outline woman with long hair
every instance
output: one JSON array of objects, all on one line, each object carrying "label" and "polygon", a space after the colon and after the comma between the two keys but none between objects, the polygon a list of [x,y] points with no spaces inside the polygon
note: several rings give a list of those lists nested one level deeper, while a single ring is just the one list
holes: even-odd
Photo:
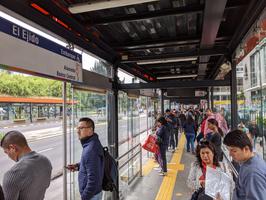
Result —
[{"label": "woman with long hair", "polygon": [[206,135],[206,139],[213,143],[216,148],[216,150],[218,157],[219,161],[222,161],[223,157],[222,148],[221,150],[222,142],[222,137],[224,136],[223,132],[219,126],[218,127],[218,122],[214,119],[210,119],[207,121],[208,129],[212,132],[210,132]]}]

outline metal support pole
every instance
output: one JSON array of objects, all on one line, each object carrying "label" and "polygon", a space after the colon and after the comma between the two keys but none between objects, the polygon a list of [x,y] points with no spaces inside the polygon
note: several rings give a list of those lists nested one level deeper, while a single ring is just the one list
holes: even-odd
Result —
[{"label": "metal support pole", "polygon": [[[259,128],[263,136],[264,136],[264,132],[263,128],[264,130],[263,124],[264,120],[263,113],[263,100],[264,102],[263,95],[262,78],[262,74],[261,57],[263,57],[260,53],[260,49],[258,49],[259,62],[259,74],[260,84],[259,82],[260,86],[260,113]],[[262,136],[262,144],[264,148],[264,140]],[[263,153],[263,157],[265,160],[265,153]],[[263,152],[265,152],[264,149],[263,147]]]},{"label": "metal support pole", "polygon": [[146,97],[146,128],[147,130],[146,131],[148,136],[149,122],[149,111],[150,103],[149,105],[150,102],[148,98],[150,97]]},{"label": "metal support pole", "polygon": [[[63,82],[63,95],[62,93],[63,97],[63,166],[67,166],[67,120],[66,109],[67,103],[66,105],[67,100],[66,87],[66,82]],[[67,171],[65,167],[63,167],[63,200],[67,200]]]},{"label": "metal support pole", "polygon": [[30,122],[32,123],[33,122],[32,113],[32,103],[30,103],[30,114],[29,112],[30,116]]},{"label": "metal support pole", "polygon": [[213,87],[211,87],[210,90],[210,101],[211,109],[213,110],[214,109],[214,105],[213,92]]},{"label": "metal support pole", "polygon": [[236,68],[236,64],[235,60],[231,60],[231,83],[230,87],[231,91],[231,130],[237,129],[238,120],[237,105],[237,85]]},{"label": "metal support pole", "polygon": [[[119,144],[118,125],[118,64],[115,64],[113,67],[114,71],[113,84],[113,90],[110,94],[110,99],[111,103],[109,104],[112,105],[108,107],[109,111],[110,133],[109,131],[108,138],[108,145],[110,149],[111,155],[116,159],[118,159],[119,155]],[[119,200],[119,193],[115,192],[113,192],[112,196],[112,200]],[[119,177],[117,177],[117,182],[118,190],[119,192]]]},{"label": "metal support pole", "polygon": [[161,115],[164,115],[164,91],[166,90],[162,89],[161,90]]},{"label": "metal support pole", "polygon": [[140,177],[142,177],[143,176],[142,171],[142,148],[141,144],[139,145],[140,151]]}]

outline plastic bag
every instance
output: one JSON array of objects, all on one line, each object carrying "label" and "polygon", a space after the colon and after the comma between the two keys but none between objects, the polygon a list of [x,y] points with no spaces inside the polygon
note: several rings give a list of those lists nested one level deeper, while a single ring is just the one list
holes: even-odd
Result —
[{"label": "plastic bag", "polygon": [[157,144],[156,143],[157,140],[155,135],[148,135],[148,138],[147,138],[142,146],[142,148],[143,148],[148,151],[153,153],[157,153],[159,150],[159,148]]},{"label": "plastic bag", "polygon": [[228,175],[221,171],[208,167],[207,166],[205,185],[205,194],[213,198],[215,198],[218,192],[221,196],[223,200],[230,200],[231,192],[232,181],[230,177]]}]

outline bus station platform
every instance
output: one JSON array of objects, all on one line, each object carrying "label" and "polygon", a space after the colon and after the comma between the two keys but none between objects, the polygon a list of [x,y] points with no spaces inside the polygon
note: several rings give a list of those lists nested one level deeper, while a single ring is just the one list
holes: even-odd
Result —
[{"label": "bus station platform", "polygon": [[144,163],[143,168],[143,176],[134,182],[129,190],[130,191],[125,199],[128,200],[136,200],[140,199],[155,200],[173,200],[171,199],[185,200],[190,199],[192,193],[186,184],[187,179],[189,172],[191,164],[195,159],[195,156],[190,153],[187,153],[184,148],[185,144],[185,137],[183,133],[179,140],[178,149],[174,153],[167,151],[167,162],[168,172],[167,176],[160,176],[156,168],[158,165],[154,159],[150,158]]}]

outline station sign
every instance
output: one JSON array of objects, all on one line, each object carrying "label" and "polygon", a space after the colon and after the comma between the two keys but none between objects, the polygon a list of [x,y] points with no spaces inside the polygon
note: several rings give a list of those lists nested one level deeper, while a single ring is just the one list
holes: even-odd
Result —
[{"label": "station sign", "polygon": [[42,75],[59,79],[63,80],[67,80],[77,82],[82,82],[82,55],[79,54],[60,45],[16,24],[9,21],[1,17],[0,18],[0,65],[7,67],[8,70],[14,71],[18,71],[35,75]]},{"label": "station sign", "polygon": [[207,95],[207,92],[203,90],[195,90],[195,96],[198,97],[203,97]]}]

